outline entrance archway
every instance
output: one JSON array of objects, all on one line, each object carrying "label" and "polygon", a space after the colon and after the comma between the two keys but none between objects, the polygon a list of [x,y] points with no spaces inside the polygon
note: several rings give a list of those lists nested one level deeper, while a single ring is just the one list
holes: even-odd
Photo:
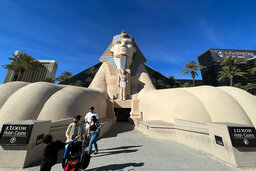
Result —
[{"label": "entrance archway", "polygon": [[117,119],[117,121],[128,121],[130,117],[131,108],[114,108],[115,115]]}]

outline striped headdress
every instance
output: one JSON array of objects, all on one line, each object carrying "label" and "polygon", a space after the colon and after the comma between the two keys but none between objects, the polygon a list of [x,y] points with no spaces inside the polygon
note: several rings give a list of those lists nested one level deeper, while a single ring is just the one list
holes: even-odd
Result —
[{"label": "striped headdress", "polygon": [[[117,69],[116,65],[114,61],[114,57],[112,52],[111,51],[111,47],[119,40],[121,40],[124,35],[122,35],[123,33],[115,36],[114,35],[112,42],[105,51],[102,55],[99,60],[103,63],[105,62],[107,64],[111,75],[116,75],[117,73]],[[126,34],[125,33],[125,37],[133,39],[134,45],[135,46],[137,50],[133,57],[133,61],[130,67],[131,71],[131,75],[134,76],[136,74],[137,68],[139,64],[147,62],[144,56],[139,49],[135,43],[134,40],[132,37]]]}]

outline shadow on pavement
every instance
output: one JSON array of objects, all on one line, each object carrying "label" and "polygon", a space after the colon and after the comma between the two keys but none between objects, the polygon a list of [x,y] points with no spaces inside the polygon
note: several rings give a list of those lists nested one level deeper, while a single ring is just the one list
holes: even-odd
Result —
[{"label": "shadow on pavement", "polygon": [[[63,155],[64,157],[64,151],[66,150],[62,149],[58,152],[58,159],[56,163],[56,164],[61,163],[62,163]],[[28,166],[27,168],[32,167],[40,166],[41,164],[42,159],[40,159],[40,160]]]},{"label": "shadow on pavement", "polygon": [[[129,153],[136,152],[139,150],[137,149],[129,149],[131,148],[135,148],[140,147],[143,145],[140,145],[136,146],[124,146],[112,148],[106,149],[101,149],[99,150],[99,154],[97,155],[93,155],[93,159],[95,157],[102,157],[104,156],[117,154],[124,153]],[[109,151],[111,150],[116,150],[114,151]]]},{"label": "shadow on pavement", "polygon": [[119,121],[115,123],[111,128],[102,138],[116,137],[117,135],[117,134],[125,132],[128,132],[134,130],[135,126],[133,122],[131,122]]},{"label": "shadow on pavement", "polygon": [[[144,163],[127,163],[123,164],[113,164],[100,167],[86,170],[89,171],[101,171],[116,170],[120,170],[124,169],[128,167],[140,167],[144,165]],[[131,168],[131,169],[128,170],[131,171],[136,170],[134,169]]]},{"label": "shadow on pavement", "polygon": [[141,145],[137,145],[135,146],[124,146],[112,148],[104,149],[100,149],[100,151],[111,150],[125,149],[134,148],[143,146]]},{"label": "shadow on pavement", "polygon": [[92,158],[97,157],[101,157],[109,155],[119,154],[122,153],[127,153],[125,154],[130,153],[136,152],[139,150],[135,149],[137,150],[121,150],[117,151],[105,152],[100,152],[99,155],[92,156],[94,157]]}]

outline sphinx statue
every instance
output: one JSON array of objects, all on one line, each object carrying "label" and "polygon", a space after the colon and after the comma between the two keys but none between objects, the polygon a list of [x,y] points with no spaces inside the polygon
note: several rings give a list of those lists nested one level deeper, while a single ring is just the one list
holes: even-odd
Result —
[{"label": "sphinx statue", "polygon": [[139,91],[145,88],[149,88],[154,89],[154,87],[148,75],[144,63],[147,61],[137,46],[135,42],[133,37],[129,35],[124,31],[121,34],[114,36],[112,42],[100,58],[99,60],[103,63],[102,64],[89,87],[90,88],[96,89],[104,91],[108,94],[110,99],[118,99],[119,92],[118,87],[123,88],[120,87],[119,76],[120,71],[122,70],[129,74],[127,82],[126,89],[130,89],[130,91],[126,91],[126,95],[122,95],[126,99],[128,96],[128,99],[135,99],[138,95]]}]

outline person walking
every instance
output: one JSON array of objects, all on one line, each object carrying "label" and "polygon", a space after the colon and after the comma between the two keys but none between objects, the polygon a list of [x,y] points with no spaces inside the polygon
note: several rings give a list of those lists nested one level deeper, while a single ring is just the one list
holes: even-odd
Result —
[{"label": "person walking", "polygon": [[97,154],[98,152],[97,140],[99,136],[100,131],[102,127],[102,126],[97,119],[95,115],[94,114],[91,118],[91,122],[89,126],[89,134],[91,138],[89,142],[88,153],[90,156],[92,153],[92,143],[94,146],[95,150],[94,154]]},{"label": "person walking", "polygon": [[92,116],[96,116],[97,120],[98,119],[98,115],[94,110],[94,106],[91,106],[89,109],[89,111],[86,115],[84,119],[85,119],[86,128],[87,132],[90,126],[91,120],[91,118]]},{"label": "person walking", "polygon": [[81,140],[83,139],[83,135],[85,132],[83,125],[79,122],[81,117],[81,115],[76,115],[73,119],[73,123],[71,123],[68,127],[66,131],[66,135],[65,133],[67,139],[66,141],[67,143],[72,141],[73,140]]},{"label": "person walking", "polygon": [[58,156],[58,151],[63,148],[64,148],[66,144],[58,140],[57,141],[53,141],[52,136],[49,134],[48,134],[43,137],[43,143],[48,145],[44,148],[43,154],[43,158],[41,164],[40,171],[50,171],[53,165],[54,166],[56,164]]}]

